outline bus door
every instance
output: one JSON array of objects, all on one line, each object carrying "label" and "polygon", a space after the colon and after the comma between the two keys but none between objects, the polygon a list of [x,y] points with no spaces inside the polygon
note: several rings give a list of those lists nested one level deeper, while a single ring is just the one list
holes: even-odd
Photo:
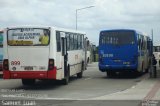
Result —
[{"label": "bus door", "polygon": [[64,34],[62,31],[61,36],[62,50],[62,68],[64,71],[64,77],[68,76],[69,72],[68,71],[68,65],[67,67],[68,63],[68,59],[67,46],[67,40],[65,36],[65,32]]}]

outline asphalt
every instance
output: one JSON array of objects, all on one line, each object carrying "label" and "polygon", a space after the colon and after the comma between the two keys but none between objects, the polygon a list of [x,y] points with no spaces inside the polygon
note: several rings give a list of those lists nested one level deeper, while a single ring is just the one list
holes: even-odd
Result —
[{"label": "asphalt", "polygon": [[[50,88],[50,85],[48,89],[48,90],[43,88],[42,86],[37,90],[30,88],[29,89],[29,94],[31,90],[35,92],[35,91],[41,94],[43,91],[44,95],[46,93],[51,96],[48,98],[34,99],[37,104],[36,106],[76,106],[74,105],[81,106],[98,106],[96,105],[103,106],[155,106],[160,106],[160,72],[158,69],[157,74],[157,78],[151,78],[149,74],[145,74],[140,78],[121,78],[116,78],[118,77],[108,79],[104,77],[103,73],[99,73],[97,70],[97,67],[95,63],[94,63],[88,66],[89,70],[85,72],[85,74],[84,78],[78,80],[73,78],[74,79],[70,82],[68,86],[61,86],[57,85]],[[7,80],[0,83],[5,86],[0,87],[2,89],[6,88],[10,89],[11,88],[15,88],[26,89],[26,87],[20,85],[20,81],[18,80],[13,80],[12,83],[13,85],[8,84],[12,81],[8,80]],[[37,85],[37,89],[39,87],[38,83]],[[84,87],[80,86],[82,85],[86,87]],[[118,89],[117,90],[118,87],[122,87]],[[137,81],[137,83],[134,82]]]}]

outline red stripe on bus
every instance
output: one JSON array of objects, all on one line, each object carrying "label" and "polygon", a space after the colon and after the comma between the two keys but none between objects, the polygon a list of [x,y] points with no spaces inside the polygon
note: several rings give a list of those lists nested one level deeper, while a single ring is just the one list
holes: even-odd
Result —
[{"label": "red stripe on bus", "polygon": [[10,71],[3,71],[3,79],[10,79]]},{"label": "red stripe on bus", "polygon": [[53,69],[53,70],[46,71],[48,72],[48,79],[56,79],[56,73],[57,75],[56,68],[55,66]]},{"label": "red stripe on bus", "polygon": [[44,71],[3,71],[3,78],[6,79],[56,79],[56,68],[52,69],[54,70]]}]

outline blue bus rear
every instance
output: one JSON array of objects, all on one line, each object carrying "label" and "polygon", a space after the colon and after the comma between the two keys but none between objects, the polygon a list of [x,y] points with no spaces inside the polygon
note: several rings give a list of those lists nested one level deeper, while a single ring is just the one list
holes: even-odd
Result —
[{"label": "blue bus rear", "polygon": [[132,30],[105,30],[100,32],[99,47],[99,52],[98,50],[99,56],[99,70],[103,72],[112,71],[117,72],[121,72],[129,70],[136,70],[138,65],[137,56],[138,58],[138,49],[136,31]]}]

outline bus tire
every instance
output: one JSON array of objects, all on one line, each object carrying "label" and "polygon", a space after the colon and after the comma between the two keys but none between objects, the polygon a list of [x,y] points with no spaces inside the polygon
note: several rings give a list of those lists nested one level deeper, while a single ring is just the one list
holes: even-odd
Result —
[{"label": "bus tire", "polygon": [[84,62],[82,62],[81,68],[81,72],[77,73],[77,78],[82,78],[83,76],[84,66]]},{"label": "bus tire", "polygon": [[116,73],[112,71],[106,71],[106,76],[111,78],[112,77],[116,75]]},{"label": "bus tire", "polygon": [[144,66],[144,62],[142,62],[142,67],[141,71],[142,69],[141,73],[144,73],[145,71]]},{"label": "bus tire", "polygon": [[153,66],[153,77],[156,78],[157,77],[157,73],[156,66]]},{"label": "bus tire", "polygon": [[143,72],[141,71],[135,71],[135,75],[136,77],[139,76],[143,75]]},{"label": "bus tire", "polygon": [[89,60],[90,60],[88,56],[87,63],[88,64],[89,64]]},{"label": "bus tire", "polygon": [[35,79],[22,79],[22,84],[25,85],[34,85],[35,83]]},{"label": "bus tire", "polygon": [[149,68],[147,68],[146,70],[145,68],[145,73],[148,73],[149,72]]},{"label": "bus tire", "polygon": [[65,77],[62,81],[63,86],[64,85],[68,85],[69,81],[70,73],[70,66],[68,65],[67,75]]},{"label": "bus tire", "polygon": [[112,75],[111,71],[106,71],[106,75],[107,77],[111,77]]}]

